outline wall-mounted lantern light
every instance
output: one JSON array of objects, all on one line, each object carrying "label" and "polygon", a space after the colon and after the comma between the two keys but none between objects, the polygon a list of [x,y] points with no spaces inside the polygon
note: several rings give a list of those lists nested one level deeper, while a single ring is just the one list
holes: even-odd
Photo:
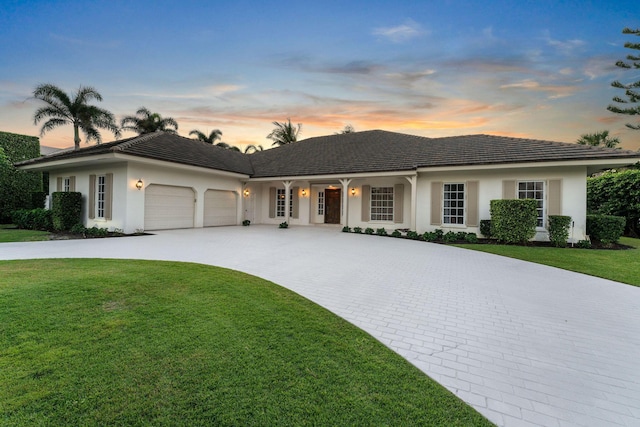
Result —
[{"label": "wall-mounted lantern light", "polygon": [[245,189],[243,193],[245,197],[248,197],[250,193],[249,190],[250,189]]},{"label": "wall-mounted lantern light", "polygon": [[142,180],[140,178],[136,183],[135,185],[138,190],[140,190],[143,188],[143,184],[144,185]]},{"label": "wall-mounted lantern light", "polygon": [[356,190],[357,189],[353,188],[351,190],[351,195],[354,196],[355,196],[356,192]]},{"label": "wall-mounted lantern light", "polygon": [[306,197],[307,194],[305,189],[302,189],[301,193],[302,197]]}]

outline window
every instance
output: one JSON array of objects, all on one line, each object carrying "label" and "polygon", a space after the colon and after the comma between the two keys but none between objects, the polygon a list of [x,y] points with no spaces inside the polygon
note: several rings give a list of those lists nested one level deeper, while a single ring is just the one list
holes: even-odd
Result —
[{"label": "window", "polygon": [[465,208],[464,204],[465,192],[465,184],[461,183],[453,183],[449,184],[444,184],[443,203],[443,224],[464,224],[464,214]]},{"label": "window", "polygon": [[96,202],[97,202],[96,211],[97,215],[95,216],[98,218],[105,218],[105,205],[106,187],[105,182],[106,184],[106,177],[103,175],[97,177]]},{"label": "window", "polygon": [[[284,189],[277,189],[276,196],[276,217],[285,217],[285,210],[286,202],[285,198],[286,190]],[[289,217],[293,219],[293,191],[291,188],[289,191]]]},{"label": "window", "polygon": [[62,191],[65,192],[70,192],[71,190],[71,178],[69,177],[65,177],[63,178],[63,182]]},{"label": "window", "polygon": [[318,194],[318,212],[317,210],[318,215],[324,215],[325,199],[325,195],[324,191],[320,191]]},{"label": "window", "polygon": [[370,217],[372,221],[393,221],[394,205],[394,187],[371,187],[371,196],[370,200],[371,206],[371,215]]},{"label": "window", "polygon": [[537,201],[537,227],[544,227],[544,181],[526,181],[518,183],[518,199],[533,199]]}]

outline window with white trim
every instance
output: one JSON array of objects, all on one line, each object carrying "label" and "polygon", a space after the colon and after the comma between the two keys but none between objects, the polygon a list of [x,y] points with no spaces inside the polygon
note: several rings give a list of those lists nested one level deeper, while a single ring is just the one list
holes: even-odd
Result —
[{"label": "window with white trim", "polygon": [[324,191],[319,191],[318,194],[318,207],[317,214],[320,215],[324,215],[325,199],[325,195]]},{"label": "window with white trim", "polygon": [[443,224],[464,224],[465,200],[465,183],[445,183],[443,187]]},{"label": "window with white trim", "polygon": [[533,199],[537,201],[537,227],[544,227],[544,181],[523,181],[518,183],[518,199]]},{"label": "window with white trim", "polygon": [[[276,217],[285,217],[285,211],[286,201],[285,196],[287,190],[278,188],[276,192]],[[293,191],[291,188],[289,191],[289,217],[292,218],[293,216]]]},{"label": "window with white trim", "polygon": [[371,204],[370,217],[371,221],[393,221],[394,207],[394,187],[371,187],[371,191],[370,204]]},{"label": "window with white trim", "polygon": [[106,187],[106,178],[103,174],[97,177],[96,184],[96,218],[105,218],[105,209]]},{"label": "window with white trim", "polygon": [[65,192],[70,192],[71,190],[71,178],[69,177],[64,177],[62,181],[63,185],[62,186],[62,191]]}]

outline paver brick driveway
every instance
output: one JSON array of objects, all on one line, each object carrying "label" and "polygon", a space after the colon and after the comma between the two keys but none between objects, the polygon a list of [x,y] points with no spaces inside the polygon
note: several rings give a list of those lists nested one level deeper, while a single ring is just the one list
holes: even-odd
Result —
[{"label": "paver brick driveway", "polygon": [[640,426],[640,288],[521,261],[440,245],[382,237],[340,233],[337,228],[295,227],[283,231],[272,225],[162,231],[153,236],[108,239],[0,244],[0,259],[71,257],[135,258],[199,262],[240,270],[266,278],[307,297],[367,331],[499,425],[590,426],[616,425]]}]

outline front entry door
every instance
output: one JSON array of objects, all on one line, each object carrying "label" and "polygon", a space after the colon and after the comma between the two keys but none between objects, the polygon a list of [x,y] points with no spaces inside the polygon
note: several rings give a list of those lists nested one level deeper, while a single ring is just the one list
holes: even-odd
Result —
[{"label": "front entry door", "polygon": [[325,217],[324,215],[325,221],[324,222],[328,224],[340,224],[341,202],[341,189],[325,189]]}]

